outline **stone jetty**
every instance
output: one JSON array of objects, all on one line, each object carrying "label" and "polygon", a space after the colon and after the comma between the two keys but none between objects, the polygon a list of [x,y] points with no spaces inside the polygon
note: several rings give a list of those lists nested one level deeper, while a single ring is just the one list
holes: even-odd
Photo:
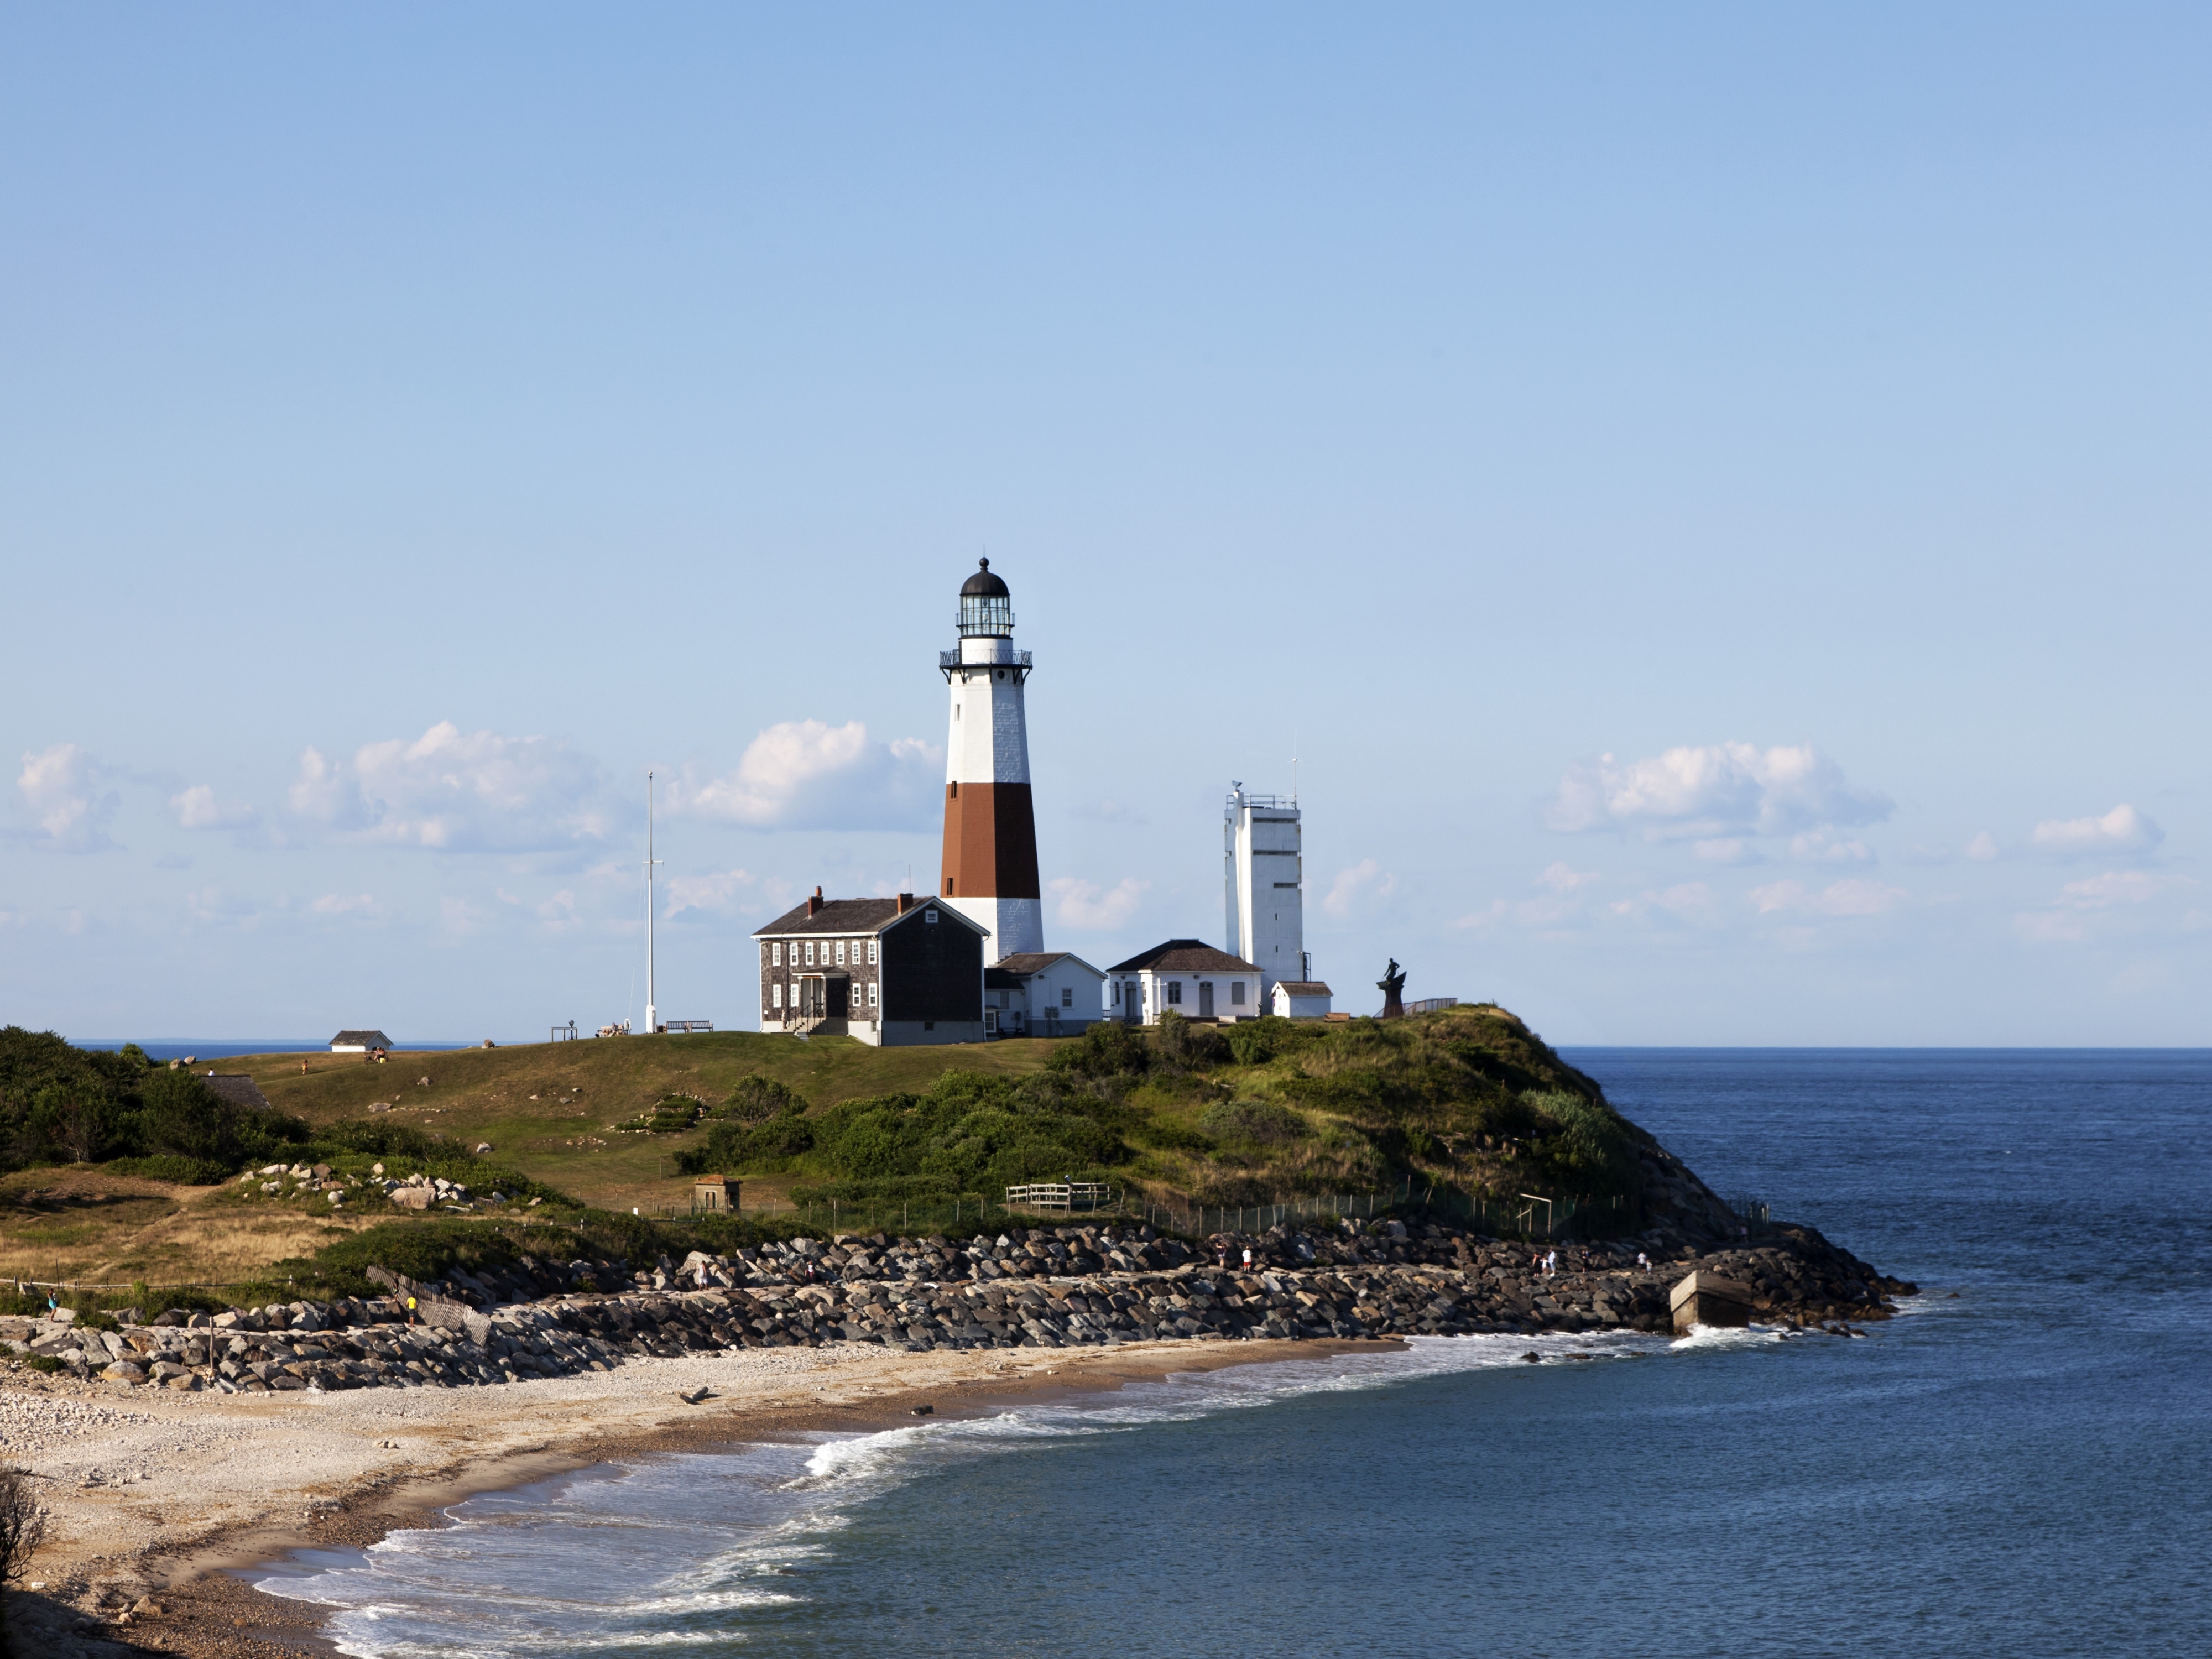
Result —
[{"label": "stone jetty", "polygon": [[422,1285],[380,1271],[391,1296],[280,1304],[213,1314],[173,1311],[112,1330],[36,1320],[0,1322],[4,1346],[121,1385],[234,1392],[488,1385],[613,1369],[631,1358],[764,1346],[866,1342],[904,1349],[1054,1347],[1196,1339],[1305,1339],[1670,1329],[1669,1290],[1686,1272],[1707,1272],[1747,1288],[1761,1322],[1839,1329],[1890,1315],[1893,1297],[1912,1291],[1800,1226],[1726,1249],[1662,1231],[1636,1240],[1540,1247],[1442,1227],[1389,1223],[1317,1224],[1191,1242],[1114,1225],[1018,1229],[962,1241],[870,1235],[794,1240],[638,1267],[612,1261],[532,1260]]}]

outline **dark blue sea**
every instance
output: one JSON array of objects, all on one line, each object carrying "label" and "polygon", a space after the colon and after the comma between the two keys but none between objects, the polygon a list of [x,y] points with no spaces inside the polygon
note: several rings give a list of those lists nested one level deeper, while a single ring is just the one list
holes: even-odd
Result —
[{"label": "dark blue sea", "polygon": [[2208,1656],[2212,1637],[2212,1052],[1590,1050],[1570,1057],[1724,1194],[1755,1194],[1923,1289],[1903,1316],[1859,1340],[1752,1332],[1656,1337],[1419,1340],[1406,1353],[1241,1368],[972,1421],[605,1468],[455,1507],[447,1527],[398,1534],[373,1550],[295,1558],[262,1579],[271,1591],[327,1602],[342,1649],[358,1656],[568,1656],[635,1649],[712,1655],[1214,1656],[1363,1653],[1525,1656]]}]

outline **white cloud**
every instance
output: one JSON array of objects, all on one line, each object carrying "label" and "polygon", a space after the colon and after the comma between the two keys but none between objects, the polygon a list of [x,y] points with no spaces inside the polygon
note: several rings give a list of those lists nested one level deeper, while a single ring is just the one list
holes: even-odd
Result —
[{"label": "white cloud", "polygon": [[1555,861],[1545,868],[1534,879],[1536,884],[1559,893],[1570,893],[1600,879],[1599,872],[1577,872],[1564,861]]},{"label": "white cloud", "polygon": [[1994,836],[1986,830],[1976,834],[1967,844],[1965,850],[1966,857],[1972,860],[1984,862],[1994,861],[1999,855],[1999,848]]},{"label": "white cloud", "polygon": [[1711,915],[1714,898],[1711,889],[1705,882],[1680,884],[1663,890],[1649,890],[1632,898],[1615,902],[1608,907],[1614,915],[1629,917],[1641,916],[1656,908],[1682,920],[1701,920]]},{"label": "white cloud", "polygon": [[781,722],[761,731],[749,745],[732,774],[698,782],[687,775],[670,788],[670,811],[766,828],[905,829],[926,826],[942,789],[943,750],[913,738],[874,743],[860,720],[833,727],[817,720]]},{"label": "white cloud", "polygon": [[189,830],[248,827],[256,822],[258,815],[252,806],[240,803],[219,801],[211,785],[193,786],[170,798],[169,805],[176,814],[179,826]]},{"label": "white cloud", "polygon": [[1877,822],[1887,817],[1894,805],[1884,796],[1850,787],[1838,767],[1805,744],[1761,749],[1744,742],[1672,748],[1658,756],[1622,763],[1609,754],[1569,769],[1547,818],[1552,827],[1566,831],[1636,830],[1649,839],[1717,840],[1741,835],[1775,836]]},{"label": "white cloud", "polygon": [[1872,862],[1874,856],[1872,851],[1863,841],[1856,838],[1840,839],[1825,831],[1815,830],[1802,833],[1792,837],[1790,847],[1790,857],[1802,862],[1857,863]]},{"label": "white cloud", "polygon": [[1326,913],[1340,920],[1348,918],[1355,909],[1367,910],[1395,891],[1395,876],[1383,871],[1375,859],[1369,858],[1338,873],[1322,903]]},{"label": "white cloud", "polygon": [[2174,927],[2191,933],[2203,924],[2200,915],[2193,908],[2176,916],[2179,903],[2159,912],[2145,913],[2140,908],[2162,898],[2189,893],[2201,886],[2197,880],[2172,874],[2137,870],[2115,870],[2064,884],[2048,908],[2016,914],[2014,920],[2016,933],[2025,941],[2039,944],[2078,943],[2094,937]]},{"label": "white cloud", "polygon": [[314,900],[309,908],[314,915],[330,916],[357,915],[367,916],[377,914],[380,908],[372,896],[366,893],[354,896],[333,893],[325,895]]},{"label": "white cloud", "polygon": [[466,898],[454,896],[444,896],[440,898],[441,921],[446,933],[459,937],[467,937],[480,932],[484,925],[495,913]]},{"label": "white cloud", "polygon": [[757,886],[757,878],[740,867],[725,872],[672,877],[663,883],[669,895],[663,918],[672,920],[689,910],[722,915],[733,909],[750,913],[758,906],[740,902],[752,896]]},{"label": "white cloud", "polygon": [[1061,925],[1082,930],[1113,931],[1127,923],[1151,883],[1133,877],[1125,878],[1110,889],[1102,890],[1097,884],[1072,878],[1058,878],[1048,883],[1048,890],[1057,897],[1056,916]]},{"label": "white cloud", "polygon": [[2038,849],[2063,856],[2101,855],[2148,853],[2165,839],[2163,832],[2154,822],[2130,805],[2123,803],[2100,817],[2046,821],[2035,825],[2030,842]]},{"label": "white cloud", "polygon": [[1692,845],[1692,854],[1701,860],[1730,866],[1754,864],[1765,861],[1761,854],[1744,840],[1736,837],[1700,839]]},{"label": "white cloud", "polygon": [[486,731],[465,735],[451,721],[441,721],[415,740],[391,739],[362,745],[349,763],[333,761],[311,747],[303,752],[289,800],[294,813],[354,838],[442,851],[543,851],[605,840],[626,813],[614,799],[606,774],[598,763],[561,741],[540,737],[508,737]]},{"label": "white cloud", "polygon": [[212,885],[186,893],[185,901],[194,921],[215,923],[241,923],[259,916],[260,908],[253,899]]},{"label": "white cloud", "polygon": [[100,787],[108,769],[92,755],[75,744],[63,743],[35,754],[26,751],[17,785],[38,827],[23,837],[58,850],[81,853],[110,849],[116,845],[106,831],[119,804],[119,795]]},{"label": "white cloud", "polygon": [[2165,893],[2196,886],[2197,883],[2187,878],[2140,871],[2114,871],[2063,886],[2059,902],[2075,908],[2106,908],[2120,904],[2142,904]]},{"label": "white cloud", "polygon": [[1836,881],[1817,893],[1808,893],[1802,884],[1791,880],[1752,889],[1749,897],[1759,913],[1799,913],[1844,917],[1861,917],[1881,915],[1897,907],[1909,896],[1905,890],[1862,877]]}]

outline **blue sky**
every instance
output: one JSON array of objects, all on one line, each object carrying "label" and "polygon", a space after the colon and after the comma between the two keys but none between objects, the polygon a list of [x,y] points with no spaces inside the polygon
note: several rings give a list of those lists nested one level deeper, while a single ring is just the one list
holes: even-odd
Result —
[{"label": "blue sky", "polygon": [[735,1024],[754,1007],[750,931],[806,890],[887,892],[932,872],[954,591],[983,550],[1011,583],[1026,648],[1048,940],[1103,964],[1168,935],[1221,936],[1219,803],[1230,781],[1303,793],[1315,964],[1356,1010],[1393,954],[1416,995],[1497,996],[1572,1042],[2207,1043],[2212,899],[2207,866],[2208,187],[2207,21],[2188,8],[1398,8],[633,9],[532,7],[14,10],[0,20],[0,1018],[88,1036],[308,1036],[358,1024],[419,1039],[514,1038],[641,1010],[643,774],[662,776],[661,1011]]}]

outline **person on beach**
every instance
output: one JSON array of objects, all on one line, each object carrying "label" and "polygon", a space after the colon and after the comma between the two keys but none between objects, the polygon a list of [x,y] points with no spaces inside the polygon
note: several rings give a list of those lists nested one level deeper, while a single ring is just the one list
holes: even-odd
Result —
[{"label": "person on beach", "polygon": [[1638,1265],[1640,1271],[1649,1271],[1651,1264],[1646,1253],[1639,1251],[1638,1257]]},{"label": "person on beach", "polygon": [[1243,1248],[1242,1258],[1243,1271],[1249,1274],[1253,1269],[1253,1255],[1251,1248],[1248,1245]]}]

